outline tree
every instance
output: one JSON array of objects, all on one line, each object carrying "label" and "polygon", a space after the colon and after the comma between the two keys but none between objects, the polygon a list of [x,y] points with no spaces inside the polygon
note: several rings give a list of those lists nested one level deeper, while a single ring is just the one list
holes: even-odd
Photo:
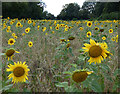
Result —
[{"label": "tree", "polygon": [[61,10],[60,14],[56,17],[60,19],[72,20],[73,18],[77,18],[78,17],[78,13],[80,9],[80,6],[76,3],[68,3],[70,4],[65,4],[63,7],[62,12]]}]

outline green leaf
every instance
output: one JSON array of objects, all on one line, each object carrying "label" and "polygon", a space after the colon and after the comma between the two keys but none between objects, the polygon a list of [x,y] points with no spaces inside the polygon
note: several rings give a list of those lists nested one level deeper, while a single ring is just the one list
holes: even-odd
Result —
[{"label": "green leaf", "polygon": [[76,68],[78,66],[75,64],[69,64]]},{"label": "green leaf", "polygon": [[71,72],[70,71],[67,71],[63,72],[63,74],[71,74]]},{"label": "green leaf", "polygon": [[114,74],[113,74],[115,77],[120,74],[120,69],[116,69],[114,72]]},{"label": "green leaf", "polygon": [[73,57],[74,55],[72,52],[72,48],[69,48],[69,52],[70,52]]},{"label": "green leaf", "polygon": [[55,83],[56,87],[67,87],[68,86],[68,82],[60,82],[56,84]]},{"label": "green leaf", "polygon": [[99,85],[98,81],[94,80],[90,83],[92,84],[90,85],[92,90],[95,92],[103,92],[103,91],[100,84]]},{"label": "green leaf", "polygon": [[13,84],[9,84],[11,85],[8,85],[2,88],[4,89],[1,90],[7,90],[11,88],[12,88]]}]

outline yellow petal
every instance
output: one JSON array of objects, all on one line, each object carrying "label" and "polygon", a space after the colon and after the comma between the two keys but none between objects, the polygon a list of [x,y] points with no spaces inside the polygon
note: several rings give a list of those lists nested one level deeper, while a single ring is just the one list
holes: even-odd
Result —
[{"label": "yellow petal", "polygon": [[96,43],[94,40],[90,39],[90,43],[92,46],[97,44]]},{"label": "yellow petal", "polygon": [[87,72],[88,75],[94,72],[92,71]]}]

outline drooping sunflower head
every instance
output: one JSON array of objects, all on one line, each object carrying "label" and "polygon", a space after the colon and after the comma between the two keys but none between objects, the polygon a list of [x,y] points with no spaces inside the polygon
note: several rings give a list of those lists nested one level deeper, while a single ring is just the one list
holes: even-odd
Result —
[{"label": "drooping sunflower head", "polygon": [[8,61],[11,56],[11,60],[14,55],[14,53],[20,53],[13,48],[8,48],[10,49],[7,49],[5,53],[6,57],[8,57]]},{"label": "drooping sunflower head", "polygon": [[76,38],[73,36],[68,37],[69,40],[74,40]]},{"label": "drooping sunflower head", "polygon": [[7,66],[10,67],[5,70],[8,72],[12,72],[8,77],[10,80],[12,77],[12,82],[16,83],[21,82],[25,82],[27,78],[27,81],[28,79],[27,75],[28,76],[29,67],[28,69],[28,67],[25,63],[27,62],[24,62],[23,65],[21,61],[19,62],[18,60],[17,64],[15,61],[13,66],[12,64],[11,66],[11,64]]},{"label": "drooping sunflower head", "polygon": [[7,52],[5,53],[7,57],[11,57],[15,52],[15,49],[13,48],[11,48],[5,51]]},{"label": "drooping sunflower head", "polygon": [[94,72],[92,71],[88,71],[90,72],[83,70],[77,70],[73,72],[72,76],[72,80],[76,82],[77,83],[79,83],[85,81],[88,75]]},{"label": "drooping sunflower head", "polygon": [[98,63],[102,63],[100,62],[104,59],[102,58],[106,59],[107,55],[105,54],[110,52],[108,51],[102,46],[101,45],[100,43],[96,43],[94,40],[90,39],[90,44],[85,43],[84,45],[86,46],[81,48],[85,51],[83,52],[88,52],[88,53],[90,57],[91,58],[87,61],[91,63],[90,64],[93,62],[95,62],[96,65],[96,61]]},{"label": "drooping sunflower head", "polygon": [[14,45],[15,41],[13,38],[10,38],[8,41],[9,46],[10,45]]}]

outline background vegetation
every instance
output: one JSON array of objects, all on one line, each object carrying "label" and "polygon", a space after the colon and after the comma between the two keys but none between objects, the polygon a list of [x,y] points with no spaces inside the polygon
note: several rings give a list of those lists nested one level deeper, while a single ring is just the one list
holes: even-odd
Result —
[{"label": "background vegetation", "polygon": [[107,20],[105,19],[109,20],[116,19],[116,20],[120,18],[118,17],[120,12],[119,13],[120,6],[119,8],[120,4],[119,2],[85,2],[84,1],[83,6],[79,6],[77,3],[73,3],[65,4],[59,15],[58,14],[56,18],[53,14],[46,12],[48,11],[44,11],[44,9],[46,6],[44,2],[3,2],[2,5],[2,14],[4,18],[8,17],[9,16],[11,18],[20,18],[18,19],[24,18],[41,19],[53,19],[70,20],[89,20],[87,19],[91,20],[95,19],[100,20]]}]

